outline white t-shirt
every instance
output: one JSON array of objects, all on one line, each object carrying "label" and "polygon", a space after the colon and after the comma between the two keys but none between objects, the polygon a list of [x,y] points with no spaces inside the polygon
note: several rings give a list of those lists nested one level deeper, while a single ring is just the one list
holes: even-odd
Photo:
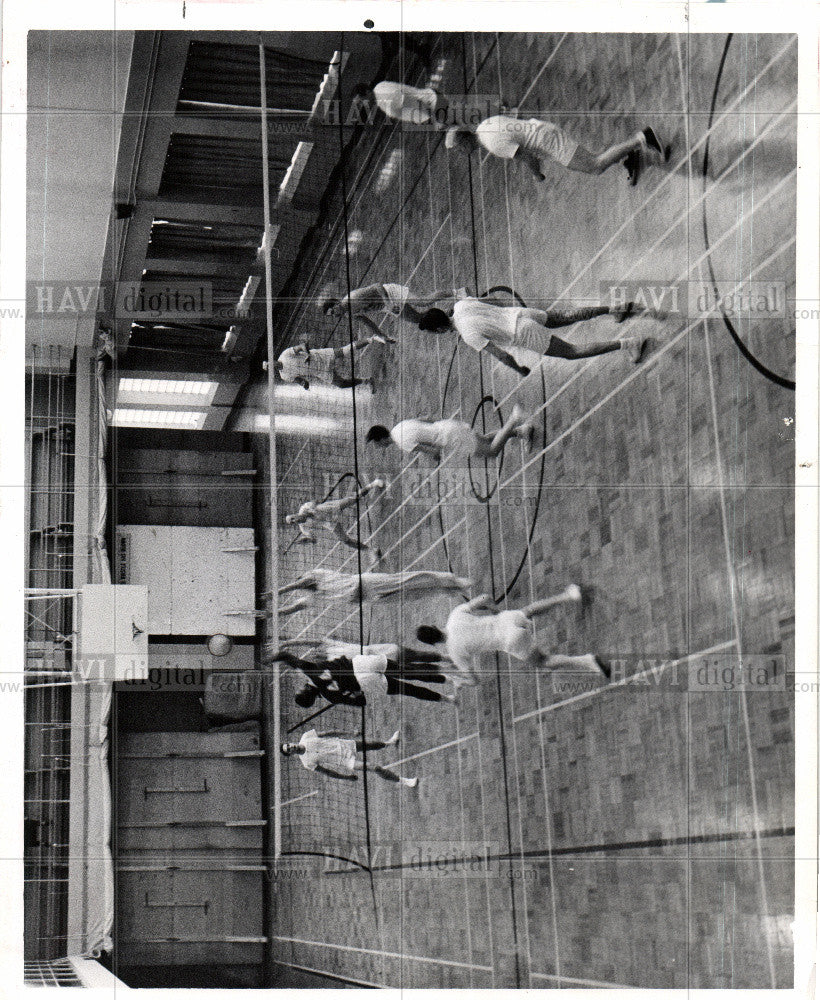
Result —
[{"label": "white t-shirt", "polygon": [[281,379],[286,382],[294,382],[297,376],[309,380],[313,378],[327,379],[332,377],[335,360],[335,352],[333,348],[323,348],[311,349],[306,354],[301,351],[297,352],[296,347],[289,347],[277,358],[282,365],[280,372]]},{"label": "white t-shirt", "polygon": [[476,298],[469,297],[457,301],[454,306],[452,320],[455,328],[465,343],[479,352],[490,342],[502,347],[510,346],[514,341],[516,329],[522,307],[514,306],[507,307],[494,305]]},{"label": "white t-shirt", "polygon": [[402,451],[411,452],[420,444],[427,444],[438,448],[442,454],[446,453],[458,456],[472,454],[475,449],[476,435],[472,428],[460,421],[444,419],[431,423],[415,419],[407,419],[395,425],[391,432],[391,438]]},{"label": "white t-shirt", "polygon": [[388,659],[386,655],[377,653],[366,653],[353,656],[352,662],[354,674],[363,692],[367,695],[379,695],[387,693],[387,680],[385,674],[388,664]]},{"label": "white t-shirt", "polygon": [[518,659],[526,659],[532,652],[534,645],[531,622],[522,611],[512,610],[489,614],[473,614],[464,604],[451,611],[445,630],[447,653],[459,669],[469,671],[473,669],[475,660],[485,653],[505,652]]},{"label": "white t-shirt", "polygon": [[419,124],[423,124],[430,121],[437,102],[437,95],[432,88],[418,88],[397,82],[383,81],[376,85],[373,90],[377,104],[384,114],[391,118]]},{"label": "white t-shirt", "polygon": [[355,740],[336,737],[319,737],[315,729],[304,733],[299,742],[306,748],[304,753],[299,756],[299,760],[306,769],[314,771],[320,765],[329,767],[335,770],[353,773],[356,756],[356,749]]},{"label": "white t-shirt", "polygon": [[503,115],[498,115],[487,118],[479,124],[476,130],[476,137],[483,147],[495,156],[506,159],[512,159],[520,148],[537,151],[537,143],[540,137],[544,123],[536,119],[522,120]]}]

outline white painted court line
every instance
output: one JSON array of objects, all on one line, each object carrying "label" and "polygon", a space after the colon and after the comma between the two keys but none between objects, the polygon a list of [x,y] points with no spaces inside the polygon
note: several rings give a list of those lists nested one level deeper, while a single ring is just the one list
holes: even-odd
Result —
[{"label": "white painted court line", "polygon": [[[722,529],[734,633],[738,660],[742,657],[740,618],[737,603],[737,580],[731,552],[721,447],[711,344],[708,322],[704,318],[701,322],[705,340],[712,423],[718,479]],[[763,855],[760,836],[761,828],[756,786],[756,772],[751,742],[751,735],[745,686],[741,685],[739,702],[742,710],[747,761],[750,779],[751,800],[758,869],[758,888],[762,915],[769,914],[768,895],[763,867]],[[775,989],[777,985],[771,941],[768,935],[764,935],[771,988]],[[685,94],[686,84],[679,41],[677,37],[679,72],[681,87]],[[697,265],[699,280],[703,282],[703,261],[699,258]],[[759,271],[763,266],[758,266],[753,273]],[[741,208],[741,218],[746,217]],[[788,245],[795,242],[794,236]],[[689,181],[691,187],[691,166]],[[757,137],[751,145],[756,145]]]},{"label": "white painted court line", "polygon": [[272,938],[277,941],[310,946],[327,948],[340,951],[381,956],[387,958],[394,958],[403,961],[412,961],[488,972],[492,972],[492,968],[488,966],[443,959],[433,958],[425,956],[418,956],[376,949],[370,949],[324,942],[277,935]]},{"label": "white painted court line", "polygon": [[609,988],[634,990],[639,988],[634,986],[587,979],[533,972],[531,978],[545,980],[560,983],[568,983],[582,987],[595,988]]},{"label": "white painted court line", "polygon": [[353,983],[366,987],[390,989],[389,985],[382,983],[378,983],[358,978],[348,975],[337,974],[326,970],[322,970],[299,964],[281,961],[274,957],[273,961],[275,965],[315,974],[333,979],[340,979],[346,982]]},{"label": "white painted court line", "polygon": [[565,32],[558,41],[542,67],[518,102],[518,106],[522,106],[527,99],[539,80],[554,58],[561,46],[568,36],[569,33]]},{"label": "white painted court line", "polygon": [[[738,662],[742,657],[740,614],[737,603],[737,576],[732,555],[724,478],[723,461],[719,433],[719,424],[712,359],[712,352],[708,322],[702,319],[701,323],[705,339],[712,423],[719,490],[719,499],[727,578]],[[758,883],[761,910],[763,915],[769,914],[768,895],[763,864],[763,854],[760,836],[760,818],[756,784],[756,774],[745,685],[740,684],[739,701],[743,722],[746,753],[750,782],[751,801],[755,840],[757,849]],[[775,989],[777,984],[771,940],[769,934],[764,933],[771,988]],[[699,261],[698,271],[702,281],[702,268]]]},{"label": "white painted court line", "polygon": [[416,760],[426,756],[454,746],[460,745],[479,736],[479,732],[474,732],[469,734],[430,748],[412,755],[405,757],[391,763],[391,766],[398,766],[408,762]]},{"label": "white painted court line", "polygon": [[709,656],[727,649],[734,648],[737,644],[735,639],[731,639],[710,648],[692,653],[679,659],[667,661],[655,667],[634,674],[597,688],[573,696],[567,699],[540,707],[518,716],[513,717],[513,722],[520,722],[561,708],[588,699],[606,694],[618,688],[629,686],[651,677],[656,677],[666,669],[684,664],[696,658]]},{"label": "white painted court line", "polygon": [[[542,783],[545,805],[545,823],[547,843],[550,884],[554,886],[554,870],[552,816],[547,779],[546,755],[543,728],[543,720],[539,715],[539,749],[542,768]],[[507,224],[510,283],[511,288],[516,288],[514,266],[508,169],[505,162],[504,167],[504,183]],[[553,943],[555,968],[560,978],[561,965],[555,892],[550,891],[551,924]],[[530,545],[529,526],[525,518],[520,521],[524,529],[524,544],[526,548],[530,603],[535,602],[534,573],[532,550]],[[529,940],[529,921],[527,917],[528,961],[529,986],[532,986],[532,958]],[[542,704],[541,693],[541,672],[536,670],[536,704],[540,708]],[[509,679],[510,687],[511,709],[515,710],[511,674]],[[523,829],[521,835],[522,861],[523,859]],[[521,446],[522,462],[524,459],[523,445]],[[519,792],[519,817],[521,816]],[[533,625],[537,630],[537,618]],[[500,510],[500,489],[499,492],[499,512]],[[523,884],[526,892],[526,880]],[[516,732],[513,725],[514,738]]]},{"label": "white painted court line", "polygon": [[[511,733],[519,848],[519,860],[522,866],[524,862],[524,810],[522,806],[521,784],[522,770],[520,765],[517,732],[513,725]],[[530,971],[532,967],[532,952],[530,926],[530,913],[527,880],[523,878],[520,882],[523,914],[523,933],[526,963],[526,981],[528,986],[532,986]],[[507,550],[505,525],[500,500],[500,491],[496,491],[494,501],[489,504],[495,509],[501,553],[501,566],[507,567]],[[507,222],[510,286],[515,288],[510,221],[508,171],[506,161],[503,170]],[[479,162],[479,187],[485,254],[487,249],[484,164]],[[514,704],[514,693],[511,666],[511,657],[507,653],[506,658],[507,687],[511,710]],[[499,93],[503,92],[501,65],[500,37],[496,32],[496,65]],[[495,382],[496,366],[489,365],[489,381],[493,397],[495,397]],[[545,64],[544,70],[560,47],[566,35],[564,35],[556,46]],[[505,597],[504,608],[509,610],[509,599]],[[509,849],[512,853],[512,842]]]},{"label": "white painted court line", "polygon": [[318,790],[314,790],[309,792],[288,800],[284,801],[280,803],[280,807],[284,807],[295,803],[314,796],[318,795]]}]

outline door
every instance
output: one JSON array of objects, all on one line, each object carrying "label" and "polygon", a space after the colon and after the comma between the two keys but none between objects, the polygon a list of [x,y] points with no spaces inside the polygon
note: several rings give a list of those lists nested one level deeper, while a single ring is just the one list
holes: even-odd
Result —
[{"label": "door", "polygon": [[114,936],[119,961],[124,965],[255,964],[262,961],[264,938],[262,901],[266,868],[262,862],[264,826],[261,793],[261,755],[258,733],[161,733],[125,735],[117,745],[117,922]]}]

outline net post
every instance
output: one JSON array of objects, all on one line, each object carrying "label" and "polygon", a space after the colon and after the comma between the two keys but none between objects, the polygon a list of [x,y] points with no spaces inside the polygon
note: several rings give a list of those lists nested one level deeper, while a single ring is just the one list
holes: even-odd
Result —
[{"label": "net post", "polygon": [[[265,271],[268,397],[269,418],[270,514],[271,541],[270,546],[270,641],[276,658],[279,642],[278,613],[279,596],[278,537],[276,494],[276,445],[274,400],[275,386],[272,271],[271,266],[271,219],[266,81],[265,47],[260,33],[259,54],[264,227],[263,254]],[[280,858],[282,853],[281,808],[281,756],[278,750],[281,744],[280,667],[278,659],[274,658],[272,671],[273,759],[273,854],[275,860]]]}]

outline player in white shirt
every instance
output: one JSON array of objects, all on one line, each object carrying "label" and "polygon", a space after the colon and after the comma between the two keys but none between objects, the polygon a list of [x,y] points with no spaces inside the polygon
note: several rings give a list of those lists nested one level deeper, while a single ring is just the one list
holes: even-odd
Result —
[{"label": "player in white shirt", "polygon": [[541,181],[546,180],[542,168],[544,159],[553,161],[570,170],[599,176],[616,163],[624,163],[632,186],[636,184],[644,166],[663,164],[668,158],[669,150],[664,148],[653,129],[648,127],[598,153],[594,153],[578,143],[551,122],[532,118],[526,120],[504,115],[496,115],[483,120],[475,129],[465,125],[452,126],[448,129],[444,145],[449,149],[458,149],[468,154],[482,147],[496,157],[521,162]]},{"label": "player in white shirt", "polygon": [[392,573],[370,571],[359,574],[350,574],[321,567],[316,567],[295,581],[279,588],[278,592],[280,596],[296,590],[304,590],[308,594],[289,605],[279,608],[279,615],[286,616],[313,606],[315,598],[321,594],[328,601],[340,601],[356,605],[361,601],[366,603],[379,601],[397,602],[436,592],[464,594],[469,591],[471,581],[448,572],[427,570],[403,571]]},{"label": "player in white shirt", "polygon": [[364,760],[357,755],[363,751],[376,751],[398,744],[400,735],[398,731],[387,741],[363,741],[354,734],[338,731],[318,733],[314,729],[304,732],[298,743],[282,743],[281,753],[286,756],[298,756],[300,762],[306,769],[318,772],[328,777],[353,781],[358,780],[357,772],[372,771],[387,781],[414,788],[418,783],[418,778],[405,778],[382,766],[372,765],[365,766]]},{"label": "player in white shirt", "polygon": [[283,382],[301,385],[305,390],[309,389],[311,382],[315,381],[342,388],[354,388],[359,385],[368,385],[373,389],[373,379],[350,378],[343,374],[341,366],[352,359],[353,351],[361,350],[375,342],[385,344],[386,338],[374,335],[357,341],[342,348],[310,348],[304,343],[293,345],[282,352],[274,365],[279,376]]},{"label": "player in white shirt", "polygon": [[422,296],[414,295],[408,286],[396,283],[376,283],[353,290],[341,299],[330,296],[321,297],[318,301],[319,308],[327,315],[341,317],[349,306],[353,317],[362,317],[369,314],[378,313],[400,317],[417,324],[421,317],[420,308],[428,308],[438,302],[454,301],[455,295],[452,289],[437,289],[427,295]]},{"label": "player in white shirt", "polygon": [[444,459],[453,462],[468,458],[489,459],[499,457],[510,439],[517,436],[528,450],[531,446],[535,426],[519,406],[514,405],[509,417],[495,433],[481,434],[465,422],[452,419],[444,419],[435,421],[413,418],[402,421],[389,430],[382,425],[375,425],[370,428],[366,437],[367,441],[382,449],[392,444],[409,454],[427,454],[438,462]]},{"label": "player in white shirt", "polygon": [[362,110],[375,103],[385,116],[408,124],[421,125],[429,124],[438,129],[446,127],[448,101],[432,87],[418,88],[401,82],[383,81],[370,88],[363,84],[353,88],[353,97],[357,99]]},{"label": "player in white shirt", "polygon": [[547,310],[511,305],[499,298],[485,298],[465,297],[457,301],[449,313],[435,307],[424,313],[419,324],[421,330],[437,334],[456,332],[467,345],[478,351],[484,350],[519,374],[528,375],[531,369],[517,362],[511,351],[523,349],[532,354],[572,360],[578,360],[623,350],[634,364],[640,360],[645,344],[643,338],[628,338],[596,342],[582,346],[575,346],[553,334],[549,330],[611,314],[620,322],[642,311],[632,303],[617,307],[599,306],[577,308],[569,311]]},{"label": "player in white shirt", "polygon": [[489,595],[482,595],[455,608],[450,614],[445,628],[441,630],[433,626],[420,626],[417,630],[417,639],[433,646],[443,646],[447,655],[460,672],[455,683],[474,685],[480,680],[480,662],[483,655],[496,653],[506,653],[516,659],[544,668],[553,669],[564,668],[591,671],[609,678],[609,667],[592,654],[577,656],[550,655],[548,651],[536,643],[532,618],[564,603],[577,603],[583,598],[578,585],[570,585],[558,595],[533,603],[522,609],[498,611]]},{"label": "player in white shirt", "polygon": [[316,527],[330,530],[343,544],[353,549],[372,552],[376,563],[381,557],[380,550],[365,542],[359,542],[355,534],[346,530],[342,520],[344,513],[356,507],[357,503],[367,497],[370,493],[383,491],[385,487],[385,479],[377,478],[352,496],[321,501],[309,501],[301,505],[297,513],[285,515],[286,524],[296,525],[299,531],[298,542],[315,543],[316,537],[311,528]]}]

